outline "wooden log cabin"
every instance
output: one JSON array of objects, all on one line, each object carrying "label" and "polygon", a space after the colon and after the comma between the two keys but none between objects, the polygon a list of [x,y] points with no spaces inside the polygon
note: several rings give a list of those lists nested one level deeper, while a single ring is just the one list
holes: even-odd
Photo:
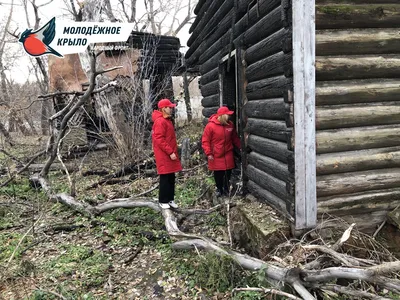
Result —
[{"label": "wooden log cabin", "polygon": [[360,230],[372,232],[385,220],[386,214],[400,204],[400,1],[394,0],[199,0],[194,12],[198,15],[190,29],[189,48],[185,56],[187,67],[200,67],[203,114],[206,119],[221,106],[226,105],[236,111],[235,122],[242,140],[242,171],[244,183],[250,193],[275,207],[291,221],[295,233],[314,227],[324,214],[339,216],[351,223],[355,222]]}]

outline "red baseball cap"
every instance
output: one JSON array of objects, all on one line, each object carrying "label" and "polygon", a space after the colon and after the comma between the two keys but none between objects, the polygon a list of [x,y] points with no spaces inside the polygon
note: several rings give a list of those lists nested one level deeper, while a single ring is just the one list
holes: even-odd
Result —
[{"label": "red baseball cap", "polygon": [[171,108],[176,107],[176,104],[172,103],[169,99],[161,99],[158,103],[158,108],[171,107]]},{"label": "red baseball cap", "polygon": [[220,116],[225,114],[230,115],[234,114],[234,111],[231,111],[227,108],[229,107],[224,106],[222,107],[220,107],[217,111],[217,115]]}]

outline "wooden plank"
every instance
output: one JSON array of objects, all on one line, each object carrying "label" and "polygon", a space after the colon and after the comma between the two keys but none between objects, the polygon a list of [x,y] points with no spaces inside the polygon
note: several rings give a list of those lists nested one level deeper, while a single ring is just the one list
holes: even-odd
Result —
[{"label": "wooden plank", "polygon": [[347,194],[381,189],[398,188],[400,185],[400,168],[393,168],[389,169],[382,169],[376,170],[355,172],[317,176],[317,193],[318,197]]},{"label": "wooden plank", "polygon": [[400,92],[400,79],[372,79],[367,80],[336,81],[326,82],[318,82],[316,90],[316,99],[317,105],[333,105],[340,104],[363,103],[394,101],[398,101]]},{"label": "wooden plank", "polygon": [[317,155],[317,175],[324,175],[342,173],[361,171],[378,169],[396,167],[400,167],[400,146],[395,147],[391,147],[372,149],[334,153],[321,154]]},{"label": "wooden plank", "polygon": [[338,55],[352,55],[385,54],[389,54],[400,53],[400,38],[399,29],[389,28],[374,29],[372,28],[364,28],[360,29],[341,30],[318,30],[316,34],[316,52],[317,56]]},{"label": "wooden plank", "polygon": [[237,100],[237,105],[238,111],[237,116],[239,120],[238,122],[238,133],[240,138],[241,144],[241,173],[242,181],[244,189],[246,189],[248,178],[247,174],[247,170],[248,160],[246,151],[243,149],[246,149],[246,135],[244,131],[247,123],[247,118],[245,108],[247,101],[246,92],[246,88],[247,82],[245,76],[245,72],[246,68],[244,56],[245,56],[245,51],[240,47],[236,49],[236,60],[235,58],[236,66],[236,78]]},{"label": "wooden plank", "polygon": [[315,124],[315,28],[315,0],[299,0],[293,2],[293,82],[294,90],[295,154],[295,230],[298,231],[316,226],[317,222],[316,172]]},{"label": "wooden plank", "polygon": [[359,55],[355,56],[321,57],[320,56],[316,58],[316,65],[317,79],[318,81],[331,80],[363,79],[378,78],[400,78],[400,55],[392,54],[394,55],[364,56]]},{"label": "wooden plank", "polygon": [[384,103],[376,103],[376,105],[370,105],[366,106],[365,104],[346,106],[328,106],[318,107],[316,113],[316,127],[318,130],[325,129],[334,129],[352,127],[370,126],[379,125],[400,124],[400,102],[396,102],[391,105],[391,102],[386,104]]},{"label": "wooden plank", "polygon": [[316,23],[318,29],[338,29],[361,28],[400,28],[400,4],[396,4],[387,3],[373,4],[358,4],[352,5],[334,4],[316,5]]},{"label": "wooden plank", "polygon": [[350,128],[331,130],[317,131],[316,138],[317,152],[318,154],[338,152],[359,150],[375,148],[379,148],[396,146],[400,146],[400,127],[397,125],[387,125],[383,126],[370,126]]}]

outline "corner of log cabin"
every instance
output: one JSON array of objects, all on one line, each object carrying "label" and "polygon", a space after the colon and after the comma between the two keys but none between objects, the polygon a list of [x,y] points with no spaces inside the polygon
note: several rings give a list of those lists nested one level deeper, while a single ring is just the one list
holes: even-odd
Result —
[{"label": "corner of log cabin", "polygon": [[396,0],[316,0],[316,126],[318,214],[320,218],[325,214],[335,215],[356,223],[359,229],[372,233],[385,218],[388,212],[400,204],[399,183],[400,172],[397,152],[400,144],[400,3]]},{"label": "corner of log cabin", "polygon": [[[399,0],[315,0],[316,42],[315,68],[316,72],[315,110],[316,120],[316,163],[318,216],[328,213],[335,214],[349,220],[355,219],[360,229],[370,231],[383,221],[387,213],[393,206],[400,204],[400,182],[396,179],[400,174],[399,146],[400,147],[400,5]],[[229,0],[200,0],[195,10],[197,17],[190,30],[191,34],[188,51],[185,56],[189,67],[198,66],[202,77],[200,81],[202,94],[203,116],[208,117],[216,111],[221,102],[221,60],[238,46],[244,53],[242,61],[238,61],[245,71],[237,83],[243,94],[240,110],[246,143],[242,146],[249,150],[243,172],[248,181],[244,183],[252,194],[275,207],[285,215],[297,216],[293,206],[296,200],[293,194],[295,171],[294,165],[295,137],[294,126],[298,117],[294,114],[293,81],[293,35],[295,31],[292,24],[293,1],[279,0],[238,0],[236,4]]]}]

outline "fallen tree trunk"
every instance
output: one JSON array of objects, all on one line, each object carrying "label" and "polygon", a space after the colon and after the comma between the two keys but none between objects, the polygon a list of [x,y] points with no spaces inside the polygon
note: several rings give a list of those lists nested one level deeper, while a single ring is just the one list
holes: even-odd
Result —
[{"label": "fallen tree trunk", "polygon": [[[60,202],[82,213],[92,216],[117,208],[147,207],[159,212],[163,215],[167,232],[176,242],[172,244],[172,248],[180,250],[194,249],[200,249],[211,252],[223,256],[228,256],[243,268],[254,271],[262,271],[269,278],[280,283],[291,285],[296,292],[304,299],[309,300],[315,300],[314,296],[309,292],[307,288],[322,288],[319,284],[342,278],[352,280],[363,281],[378,285],[394,292],[400,292],[400,280],[387,277],[383,275],[400,271],[400,261],[390,262],[363,268],[360,266],[360,262],[365,262],[365,260],[358,260],[348,255],[335,252],[341,245],[334,246],[328,250],[323,247],[309,247],[309,249],[322,251],[341,260],[345,260],[348,265],[347,267],[332,267],[319,270],[313,270],[301,269],[297,267],[285,267],[277,266],[271,263],[228,249],[224,248],[209,238],[183,232],[178,228],[176,215],[173,210],[167,209],[161,209],[156,202],[145,198],[128,198],[111,200],[96,206],[93,206],[76,201],[73,197],[65,194],[56,194],[52,193],[50,185],[45,178],[41,177],[34,178],[43,188],[51,201],[56,202]],[[340,242],[344,242],[350,236],[351,230],[347,229]],[[203,214],[212,212],[224,206],[219,206],[207,211],[199,210]],[[185,209],[179,209],[175,213],[185,213]],[[357,262],[357,268],[351,267],[355,259]],[[196,210],[191,210],[187,213],[196,213]],[[369,296],[361,291],[361,294]]]}]

